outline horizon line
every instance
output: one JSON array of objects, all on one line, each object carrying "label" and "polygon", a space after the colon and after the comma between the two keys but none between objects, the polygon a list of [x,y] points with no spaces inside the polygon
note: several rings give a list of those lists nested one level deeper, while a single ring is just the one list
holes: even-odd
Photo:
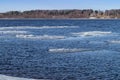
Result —
[{"label": "horizon line", "polygon": [[93,11],[97,10],[100,11],[113,10],[119,10],[120,8],[118,9],[106,9],[104,10],[100,9],[96,9],[87,8],[83,9],[34,9],[22,10],[11,10],[0,12],[0,13],[4,13],[14,11],[24,12],[25,11],[29,11],[42,10],[95,10]]}]

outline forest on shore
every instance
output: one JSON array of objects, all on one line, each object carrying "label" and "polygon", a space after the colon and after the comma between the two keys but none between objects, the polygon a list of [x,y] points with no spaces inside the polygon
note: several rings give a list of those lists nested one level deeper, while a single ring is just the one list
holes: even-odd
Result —
[{"label": "forest on shore", "polygon": [[80,10],[74,9],[72,10],[36,10],[24,11],[20,12],[22,11],[11,11],[3,13],[0,13],[0,18],[54,18],[52,19],[56,18],[55,19],[59,18],[57,19],[61,18],[63,19],[66,18],[86,18],[97,19],[95,18],[100,19],[98,18],[103,19],[107,19],[116,18],[120,18],[120,9],[104,10],[106,11],[96,10],[88,9]]}]

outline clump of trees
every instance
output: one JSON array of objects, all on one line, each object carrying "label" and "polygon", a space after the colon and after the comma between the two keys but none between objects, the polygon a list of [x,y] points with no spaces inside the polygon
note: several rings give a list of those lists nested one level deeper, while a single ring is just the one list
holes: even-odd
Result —
[{"label": "clump of trees", "polygon": [[103,11],[97,10],[88,9],[80,10],[74,9],[76,10],[38,10],[24,11],[23,12],[17,11],[11,11],[4,13],[0,13],[0,18],[88,18],[92,17],[101,18],[120,18],[120,9],[114,10],[115,9],[111,10],[107,10]]}]

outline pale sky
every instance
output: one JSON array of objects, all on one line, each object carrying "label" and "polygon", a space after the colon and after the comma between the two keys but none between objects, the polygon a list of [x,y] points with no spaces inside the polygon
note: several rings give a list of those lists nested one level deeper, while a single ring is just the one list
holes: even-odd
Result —
[{"label": "pale sky", "polygon": [[98,10],[101,9],[99,10],[112,9],[119,9],[120,7],[120,0],[0,0],[0,12],[12,11],[12,10],[16,11],[15,10],[19,11],[30,10],[35,9],[33,10],[38,9],[94,9]]}]

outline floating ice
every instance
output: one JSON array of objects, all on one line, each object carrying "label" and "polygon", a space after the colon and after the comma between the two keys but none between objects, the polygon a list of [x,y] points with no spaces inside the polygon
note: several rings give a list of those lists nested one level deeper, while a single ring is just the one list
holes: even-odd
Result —
[{"label": "floating ice", "polygon": [[113,40],[112,41],[108,41],[109,43],[118,44],[116,43],[120,44],[120,40]]},{"label": "floating ice", "polygon": [[21,78],[8,76],[2,75],[0,75],[0,80],[45,80],[43,79],[33,79]]},{"label": "floating ice", "polygon": [[48,35],[38,36],[34,35],[30,34],[32,35],[16,35],[17,39],[18,38],[31,39],[42,39],[40,40],[47,39],[64,39],[66,37],[64,36],[58,36],[54,35],[52,36]]},{"label": "floating ice", "polygon": [[75,36],[83,36],[81,37],[90,36],[97,36],[108,35],[112,33],[113,32],[109,32],[97,31],[90,31],[86,32],[82,32],[76,33],[71,33]]},{"label": "floating ice", "polygon": [[18,26],[16,27],[0,27],[0,30],[13,29],[44,29],[57,28],[78,28],[78,26],[43,26],[39,27],[27,26]]},{"label": "floating ice", "polygon": [[7,31],[9,30],[5,31],[0,31],[0,34],[18,34],[27,33],[27,31],[22,31],[12,30],[14,31],[11,30]]},{"label": "floating ice", "polygon": [[88,51],[88,49],[75,48],[71,49],[67,48],[68,49],[64,48],[59,48],[57,49],[49,49],[49,52],[52,52],[57,53],[55,52],[63,53],[76,52]]}]

